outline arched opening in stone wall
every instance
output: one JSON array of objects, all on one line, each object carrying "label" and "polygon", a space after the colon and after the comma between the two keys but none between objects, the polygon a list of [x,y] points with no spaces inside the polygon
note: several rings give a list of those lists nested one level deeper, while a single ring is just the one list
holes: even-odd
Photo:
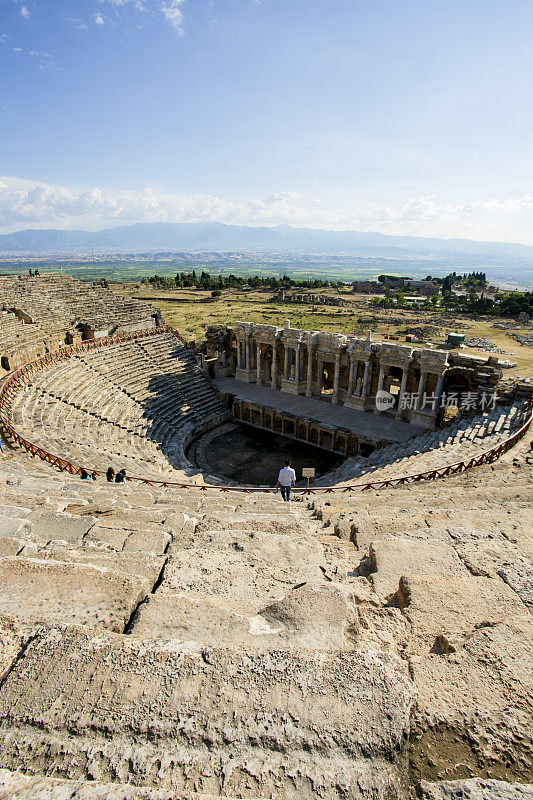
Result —
[{"label": "arched opening in stone wall", "polygon": [[444,378],[443,391],[446,396],[453,395],[457,395],[459,399],[467,392],[472,391],[473,383],[472,375],[471,371],[461,368],[455,368],[446,372]]},{"label": "arched opening in stone wall", "polygon": [[391,394],[395,397],[393,409],[397,409],[398,405],[402,379],[403,375],[403,371],[401,367],[391,366],[388,371],[388,375],[386,379],[384,388]]},{"label": "arched opening in stone wall", "polygon": [[320,384],[321,394],[327,397],[333,395],[334,380],[335,364],[332,362],[328,362],[324,361],[322,365],[321,383]]},{"label": "arched opening in stone wall", "polygon": [[272,379],[273,348],[271,344],[261,345],[261,369],[260,378],[261,382],[269,384]]}]

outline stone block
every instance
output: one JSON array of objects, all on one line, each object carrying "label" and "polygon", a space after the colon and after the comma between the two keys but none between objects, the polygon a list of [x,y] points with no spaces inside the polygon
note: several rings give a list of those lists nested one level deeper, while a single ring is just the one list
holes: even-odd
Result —
[{"label": "stone block", "polygon": [[40,628],[29,643],[24,657],[13,666],[0,692],[0,759],[5,768],[63,778],[121,782],[186,794],[192,791],[226,796],[273,797],[289,800],[305,798],[364,800],[402,796],[406,779],[405,748],[414,692],[405,663],[393,656],[372,651],[357,653],[290,651],[246,652],[127,637],[80,627]]},{"label": "stone block", "polygon": [[516,614],[524,614],[527,609],[516,593],[500,580],[468,575],[427,575],[422,574],[402,576],[396,598],[412,626],[412,636],[408,649],[409,654],[425,655],[434,649],[439,650],[438,638],[442,635],[453,635],[467,633],[482,625],[501,622]]},{"label": "stone block", "polygon": [[416,786],[416,799],[421,800],[531,800],[533,796],[533,784],[510,783],[503,781],[488,779],[473,778],[459,781],[445,781],[434,783],[422,781]]},{"label": "stone block", "polygon": [[442,654],[411,658],[411,672],[418,691],[417,709],[411,733],[410,755],[412,773],[415,779],[437,780],[466,778],[475,775],[506,780],[533,781],[533,721],[531,713],[533,706],[533,645],[531,616],[527,613],[521,616],[505,615],[505,621],[488,624],[460,635],[442,638]]},{"label": "stone block", "polygon": [[117,551],[163,554],[171,540],[171,536],[162,529],[156,530],[148,526],[141,530],[125,529],[117,526],[108,527],[107,523],[102,525],[98,524],[91,529],[86,538],[86,543],[104,544]]},{"label": "stone block", "polygon": [[280,599],[288,590],[301,583],[324,581],[324,576],[320,567],[324,564],[324,552],[319,543],[312,537],[295,537],[242,531],[238,530],[199,531],[195,539],[195,547],[175,551],[166,566],[164,579],[158,591],[163,594],[187,591],[205,595],[228,598],[249,604],[259,608],[270,600]]},{"label": "stone block", "polygon": [[0,616],[0,681],[2,681],[6,675],[20,652],[23,642],[23,635],[20,629],[17,621],[13,616],[2,613]]},{"label": "stone block", "polygon": [[74,544],[80,544],[83,538],[93,526],[96,522],[96,518],[89,516],[79,516],[63,513],[37,510],[32,512],[29,518],[32,523],[35,533],[41,540],[50,541],[65,541]]},{"label": "stone block", "polygon": [[0,592],[2,599],[2,611],[13,615],[26,624],[44,621],[91,625],[121,632],[137,605],[151,589],[149,582],[143,578],[85,564],[64,563],[41,559],[12,557],[0,560]]},{"label": "stone block", "polygon": [[117,552],[90,547],[76,549],[63,546],[52,546],[39,553],[39,558],[44,558],[62,562],[69,562],[79,564],[87,564],[130,575],[145,577],[152,587],[156,582],[167,559],[163,556],[158,556],[151,553],[139,552]]},{"label": "stone block", "polygon": [[268,649],[295,648],[318,650],[355,650],[359,625],[356,598],[351,588],[331,583],[305,584],[290,591],[280,600],[258,611],[241,603],[223,601],[213,598],[184,594],[150,595],[146,602],[140,605],[131,630],[132,635],[140,637],[174,638],[184,641],[194,641],[213,646],[224,642],[225,646]]},{"label": "stone block", "polygon": [[452,546],[437,539],[429,539],[415,540],[398,537],[391,537],[383,540],[374,540],[370,546],[369,555],[372,572],[371,579],[376,593],[383,599],[387,599],[398,590],[400,576],[415,573],[421,573],[435,575],[445,574],[458,575],[470,575],[461,562]]}]

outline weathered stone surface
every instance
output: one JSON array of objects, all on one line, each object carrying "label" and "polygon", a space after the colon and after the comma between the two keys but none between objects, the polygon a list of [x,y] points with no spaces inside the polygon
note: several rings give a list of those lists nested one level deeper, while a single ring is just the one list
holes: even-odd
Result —
[{"label": "weathered stone surface", "polygon": [[[0,768],[0,800],[58,800],[183,800],[183,796],[167,790],[130,786],[124,784],[102,783],[94,781],[76,781],[36,776],[28,776]],[[187,793],[190,800],[213,800],[212,796],[192,794]]]},{"label": "weathered stone surface", "polygon": [[83,538],[96,522],[96,518],[89,516],[83,517],[69,514],[35,510],[29,517],[34,529],[36,535],[41,539],[47,541],[57,540],[64,541],[74,544],[79,544]]},{"label": "weathered stone surface", "polygon": [[132,635],[142,637],[175,638],[185,641],[194,641],[214,646],[223,642],[225,646],[267,648],[299,648],[317,650],[354,650],[357,644],[359,623],[357,598],[351,588],[331,583],[309,584],[288,591],[284,598],[260,610],[245,607],[244,604],[185,594],[167,595],[158,593],[149,597],[140,607],[131,629]]},{"label": "weathered stone surface", "polygon": [[22,646],[23,639],[23,635],[15,618],[9,615],[2,613],[0,616],[0,681],[3,679],[11,667],[19,652]]},{"label": "weathered stone surface", "polygon": [[[483,531],[461,528],[454,528],[449,531],[455,548],[470,571],[475,574],[491,577],[499,577],[515,591],[529,608],[533,611],[533,560],[532,539],[527,540],[523,539],[519,544],[510,540],[508,535],[504,535],[498,530]],[[530,526],[533,531],[533,518]]]},{"label": "weathered stone surface", "polygon": [[58,562],[44,559],[13,557],[0,560],[0,589],[2,612],[15,615],[21,622],[32,623],[43,621],[93,625],[121,632],[137,605],[152,588],[146,579],[90,565]]},{"label": "weathered stone surface", "polygon": [[414,692],[405,663],[394,656],[368,651],[357,653],[291,651],[246,652],[136,639],[84,628],[40,628],[7,677],[0,694],[0,759],[5,768],[50,774],[57,777],[125,782],[175,791],[285,798],[395,798],[402,794],[405,744]]},{"label": "weathered stone surface", "polygon": [[26,541],[18,538],[12,537],[2,537],[0,540],[0,557],[3,557],[16,555],[21,552],[25,545]]},{"label": "weathered stone surface", "polygon": [[263,532],[249,532],[238,530],[199,531],[193,547],[176,551],[165,567],[164,579],[159,590],[162,594],[189,591],[196,593],[231,598],[259,607],[270,600],[280,599],[288,590],[298,584],[325,580],[320,567],[324,561],[323,551],[316,539],[309,537],[267,534]]},{"label": "weathered stone surface", "polygon": [[96,567],[101,567],[123,574],[141,576],[147,578],[151,587],[155,584],[159,577],[166,560],[164,556],[158,556],[148,552],[115,552],[111,550],[100,550],[95,547],[75,548],[60,546],[51,546],[39,552],[39,558],[44,558],[56,561],[92,565]]},{"label": "weathered stone surface", "polygon": [[411,658],[411,671],[419,693],[415,721],[411,736],[411,764],[414,777],[437,780],[478,776],[524,781],[533,779],[533,674],[531,667],[533,660],[532,618],[529,613],[497,624],[491,623],[450,641],[445,638],[442,643],[445,654]]},{"label": "weathered stone surface", "polygon": [[391,537],[386,539],[373,541],[369,550],[370,565],[373,573],[371,579],[376,593],[383,599],[388,598],[398,590],[399,581],[401,576],[420,572],[437,575],[447,574],[456,575],[469,575],[468,571],[461,563],[453,547],[437,539],[412,540],[399,537]]},{"label": "weathered stone surface", "polygon": [[471,780],[453,781],[445,781],[437,783],[429,783],[423,780],[416,788],[416,798],[423,800],[531,800],[533,796],[533,784],[508,783],[503,781],[476,778]]},{"label": "weathered stone surface", "polygon": [[397,596],[398,602],[412,625],[412,636],[408,649],[409,654],[427,654],[435,647],[437,637],[443,634],[467,634],[480,625],[501,622],[514,615],[523,614],[527,609],[516,594],[500,580],[466,575],[421,575],[402,576]]},{"label": "weathered stone surface", "polygon": [[132,530],[117,526],[111,527],[111,522],[107,520],[102,524],[97,524],[91,529],[86,538],[87,543],[103,543],[117,551],[125,551],[160,554],[164,553],[171,539],[170,534],[162,530],[155,530],[146,526],[139,530]]}]

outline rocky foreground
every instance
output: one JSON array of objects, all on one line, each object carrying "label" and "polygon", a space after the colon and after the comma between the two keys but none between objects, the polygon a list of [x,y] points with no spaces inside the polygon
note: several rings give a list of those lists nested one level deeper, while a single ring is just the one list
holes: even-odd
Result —
[{"label": "rocky foreground", "polygon": [[533,795],[531,584],[533,468],[527,439],[497,463],[437,482],[361,494],[323,494],[286,506],[275,496],[88,483],[40,468],[9,452],[0,465],[1,536],[0,747],[0,798],[172,798],[198,796],[268,798],[462,799],[522,800]]}]

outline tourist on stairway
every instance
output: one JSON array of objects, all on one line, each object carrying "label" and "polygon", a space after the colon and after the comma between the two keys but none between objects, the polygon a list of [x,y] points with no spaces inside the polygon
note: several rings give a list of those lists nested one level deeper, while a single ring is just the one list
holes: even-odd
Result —
[{"label": "tourist on stairway", "polygon": [[286,465],[279,471],[277,486],[280,487],[282,496],[284,501],[289,501],[290,497],[291,487],[295,487],[296,475],[294,469],[292,469],[290,460],[286,459],[284,463]]}]

